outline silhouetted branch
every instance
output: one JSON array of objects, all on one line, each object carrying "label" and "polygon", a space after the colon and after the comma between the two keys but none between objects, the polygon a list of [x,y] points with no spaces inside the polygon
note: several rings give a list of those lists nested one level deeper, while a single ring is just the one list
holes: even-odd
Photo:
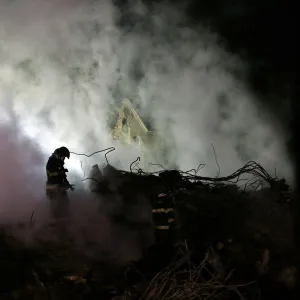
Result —
[{"label": "silhouetted branch", "polygon": [[107,162],[108,165],[109,163],[107,158],[107,154],[115,150],[115,147],[111,147],[101,150],[93,152],[93,153],[88,155],[83,153],[69,152],[78,156],[84,156],[89,158],[90,157],[96,154],[101,153],[107,151],[105,154],[105,158]]},{"label": "silhouetted branch", "polygon": [[138,164],[140,161],[140,157],[137,158],[137,159],[130,164],[130,171],[132,174],[133,166],[132,168],[133,164],[135,164],[134,167],[135,168],[137,164],[138,166]]},{"label": "silhouetted branch", "polygon": [[215,149],[212,143],[211,145],[213,149],[215,159],[218,169],[218,171],[216,175],[216,178],[218,178],[220,174],[220,168],[217,157]]}]

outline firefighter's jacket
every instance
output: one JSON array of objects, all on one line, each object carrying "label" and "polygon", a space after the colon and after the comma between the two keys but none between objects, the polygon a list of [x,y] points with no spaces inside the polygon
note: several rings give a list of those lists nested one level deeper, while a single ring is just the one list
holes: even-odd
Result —
[{"label": "firefighter's jacket", "polygon": [[68,180],[67,179],[64,166],[64,162],[58,158],[55,154],[52,154],[48,160],[47,165],[46,163],[47,181],[47,185],[58,185],[69,184]]},{"label": "firefighter's jacket", "polygon": [[174,228],[175,228],[176,224],[174,208],[174,204],[171,196],[169,196],[165,194],[161,194],[156,197],[156,198],[153,203],[152,208],[152,212],[153,220],[155,225],[155,229],[160,231],[161,230],[168,230]]}]

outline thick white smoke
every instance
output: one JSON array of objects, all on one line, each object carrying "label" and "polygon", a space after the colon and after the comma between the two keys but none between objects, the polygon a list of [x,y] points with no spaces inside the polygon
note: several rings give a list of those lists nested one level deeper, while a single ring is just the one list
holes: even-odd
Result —
[{"label": "thick white smoke", "polygon": [[[38,144],[24,136],[15,116],[10,112],[2,116],[2,120],[7,122],[0,127],[0,162],[2,169],[0,176],[0,228],[6,230],[27,244],[34,246],[43,241],[56,243],[60,238],[59,234],[62,230],[59,223],[55,225],[50,217],[50,203],[46,200],[45,189],[45,177],[44,173],[46,157]],[[149,245],[153,242],[153,231],[151,225],[151,208],[147,199],[133,192],[130,203],[126,203],[122,195],[115,195],[100,198],[83,190],[81,186],[77,186],[76,191],[69,194],[70,200],[70,206],[69,217],[66,223],[67,236],[63,236],[64,240],[68,238],[72,240],[72,249],[92,258],[101,259],[112,259],[116,263],[126,263],[140,257],[142,248]],[[127,226],[130,222],[139,224],[134,227]],[[128,222],[116,221],[117,216]]]},{"label": "thick white smoke", "polygon": [[[224,52],[218,44],[217,36],[202,28],[194,29],[188,28],[179,11],[174,8],[162,6],[150,13],[143,5],[133,6],[130,12],[136,22],[127,31],[116,26],[119,14],[109,1],[43,0],[1,1],[0,10],[0,102],[4,121],[8,102],[22,126],[22,132],[37,142],[48,156],[57,146],[66,145],[74,152],[89,153],[113,145],[106,128],[108,105],[121,102],[125,98],[133,99],[152,120],[158,131],[165,137],[169,159],[181,169],[189,169],[203,163],[208,166],[200,172],[205,175],[216,175],[216,167],[212,143],[215,148],[222,175],[226,175],[240,167],[249,159],[256,160],[272,172],[276,167],[278,175],[289,176],[291,171],[283,146],[283,139],[278,129],[274,129],[270,121],[254,103],[255,99],[242,83],[246,70],[239,60]],[[127,167],[137,154],[117,146],[118,151],[109,155],[111,162]],[[72,157],[70,168],[81,172],[79,158]],[[99,157],[87,162],[92,165]]]},{"label": "thick white smoke", "polygon": [[41,200],[45,198],[44,193],[44,179],[40,175],[39,168],[43,168],[44,159],[37,146],[19,134],[17,128],[17,124],[10,124],[10,127],[0,127],[0,141],[1,145],[0,152],[0,161],[2,168],[0,178],[1,182],[0,195],[1,202],[0,207],[0,224],[6,224],[12,222],[30,222],[31,215],[36,206]]}]

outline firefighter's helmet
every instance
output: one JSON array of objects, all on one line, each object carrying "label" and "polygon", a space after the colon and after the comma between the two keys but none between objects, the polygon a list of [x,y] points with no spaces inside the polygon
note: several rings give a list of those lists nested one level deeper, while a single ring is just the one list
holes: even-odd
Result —
[{"label": "firefighter's helmet", "polygon": [[64,146],[61,147],[55,150],[55,152],[59,157],[68,158],[69,160],[70,156],[70,151]]}]

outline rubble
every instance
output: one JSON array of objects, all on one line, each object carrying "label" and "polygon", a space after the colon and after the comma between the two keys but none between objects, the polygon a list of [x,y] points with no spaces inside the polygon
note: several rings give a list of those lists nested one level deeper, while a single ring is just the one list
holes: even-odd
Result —
[{"label": "rubble", "polygon": [[[186,172],[170,170],[147,174],[135,166],[130,172],[118,170],[109,165],[101,170],[96,164],[90,172],[90,192],[97,196],[119,195],[123,198],[125,205],[135,205],[138,196],[142,196],[150,202],[162,192],[171,196],[174,202],[181,235],[175,247],[177,258],[163,261],[164,266],[153,275],[154,260],[161,259],[162,253],[157,251],[132,264],[117,267],[109,261],[99,261],[80,255],[73,251],[71,241],[59,244],[41,244],[37,247],[29,247],[9,235],[3,230],[0,240],[0,251],[3,279],[0,285],[0,299],[142,299],[146,300],[175,299],[259,299],[288,299],[292,293],[297,272],[295,248],[293,242],[293,200],[292,193],[285,182],[272,177],[258,164],[252,162],[226,178],[208,178],[197,175],[197,169]],[[133,280],[126,279],[126,271],[129,267],[135,270],[137,277]],[[240,178],[246,175],[251,176],[246,184],[237,184]],[[125,218],[120,221],[133,226],[142,226]]]}]

